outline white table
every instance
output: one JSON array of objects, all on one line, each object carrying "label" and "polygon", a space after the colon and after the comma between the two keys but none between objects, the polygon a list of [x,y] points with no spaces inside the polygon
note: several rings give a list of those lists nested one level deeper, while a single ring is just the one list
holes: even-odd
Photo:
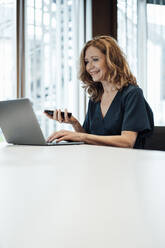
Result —
[{"label": "white table", "polygon": [[1,145],[0,152],[0,248],[165,248],[165,152],[135,150],[86,145],[53,147],[21,146]]}]

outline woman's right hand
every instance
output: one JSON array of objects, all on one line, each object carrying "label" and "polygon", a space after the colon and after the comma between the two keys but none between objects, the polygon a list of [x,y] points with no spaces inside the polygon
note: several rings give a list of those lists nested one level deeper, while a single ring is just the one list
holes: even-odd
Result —
[{"label": "woman's right hand", "polygon": [[65,109],[64,114],[64,118],[62,118],[61,111],[61,109],[57,110],[58,109],[54,110],[53,115],[54,116],[48,115],[50,114],[45,113],[48,118],[55,120],[61,123],[65,123],[73,125],[77,122],[77,119],[73,116],[71,114],[71,117],[68,116],[68,112],[67,109]]}]

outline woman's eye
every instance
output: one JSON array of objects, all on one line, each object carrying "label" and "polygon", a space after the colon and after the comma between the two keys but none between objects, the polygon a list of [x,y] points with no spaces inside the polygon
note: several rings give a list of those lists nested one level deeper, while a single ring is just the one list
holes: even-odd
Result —
[{"label": "woman's eye", "polygon": [[99,60],[98,58],[93,58],[93,62],[94,60],[95,62]]},{"label": "woman's eye", "polygon": [[88,63],[88,61],[84,61],[85,63],[86,66]]}]

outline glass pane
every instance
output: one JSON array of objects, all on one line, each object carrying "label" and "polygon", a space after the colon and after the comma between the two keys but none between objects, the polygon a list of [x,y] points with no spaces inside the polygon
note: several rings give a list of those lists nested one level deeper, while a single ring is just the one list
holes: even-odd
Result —
[{"label": "glass pane", "polygon": [[16,1],[8,0],[4,0],[6,1],[0,1],[0,66],[1,70],[0,77],[0,100],[16,97]]},{"label": "glass pane", "polygon": [[[78,106],[77,99],[74,92],[78,89],[77,70],[76,66],[79,55],[79,52],[77,48],[77,40],[79,37],[76,32],[84,34],[83,27],[84,22],[82,16],[79,25],[79,29],[77,29],[77,17],[78,19],[77,11],[83,12],[83,8],[78,8],[80,3],[76,1],[72,1],[68,0],[64,1],[58,0],[43,0],[41,5],[39,5],[37,0],[30,1],[30,6],[26,5],[26,19],[25,23],[26,31],[26,39],[25,37],[26,49],[25,59],[26,63],[26,77],[25,81],[26,85],[26,96],[30,98],[33,103],[33,106],[45,136],[47,136],[54,130],[60,128],[70,128],[70,126],[58,126],[58,123],[50,120],[43,115],[44,109],[64,108],[68,108],[68,111],[74,113],[75,108]],[[81,42],[83,43],[83,37]]]},{"label": "glass pane", "polygon": [[155,122],[156,125],[165,125],[165,72],[164,68],[165,60],[165,24],[164,20],[165,12],[165,5],[147,4],[147,14],[148,34],[147,51],[148,55],[147,62],[147,94],[151,105],[154,112]]},{"label": "glass pane", "polygon": [[118,15],[118,31],[117,29],[118,35],[118,42],[120,46],[123,50],[128,60],[131,70],[136,77],[137,75],[137,0],[131,0],[127,1],[123,0],[118,0],[117,6],[118,10],[117,17]]},{"label": "glass pane", "polygon": [[[0,75],[0,100],[4,100],[14,98],[16,97],[16,1],[14,0],[6,0],[4,1],[0,1],[0,66],[1,70]],[[0,142],[2,141],[1,134],[1,129],[0,132]]]}]

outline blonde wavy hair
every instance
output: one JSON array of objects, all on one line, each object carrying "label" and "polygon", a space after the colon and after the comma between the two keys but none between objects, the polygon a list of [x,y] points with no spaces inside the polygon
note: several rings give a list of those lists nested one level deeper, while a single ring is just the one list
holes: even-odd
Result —
[{"label": "blonde wavy hair", "polygon": [[87,42],[82,50],[80,57],[80,68],[79,77],[82,82],[83,82],[83,86],[90,96],[92,100],[97,102],[97,101],[101,100],[101,97],[103,93],[103,88],[101,83],[97,81],[97,83],[93,81],[91,76],[90,75],[86,70],[85,55],[86,51],[90,46],[95,47],[101,51],[106,57],[106,62],[108,69],[107,76],[106,80],[115,85],[117,90],[121,90],[121,89],[129,84],[137,85],[137,83],[136,79],[131,72],[129,66],[127,62],[124,54],[118,45],[115,39],[110,36],[98,36]]}]

